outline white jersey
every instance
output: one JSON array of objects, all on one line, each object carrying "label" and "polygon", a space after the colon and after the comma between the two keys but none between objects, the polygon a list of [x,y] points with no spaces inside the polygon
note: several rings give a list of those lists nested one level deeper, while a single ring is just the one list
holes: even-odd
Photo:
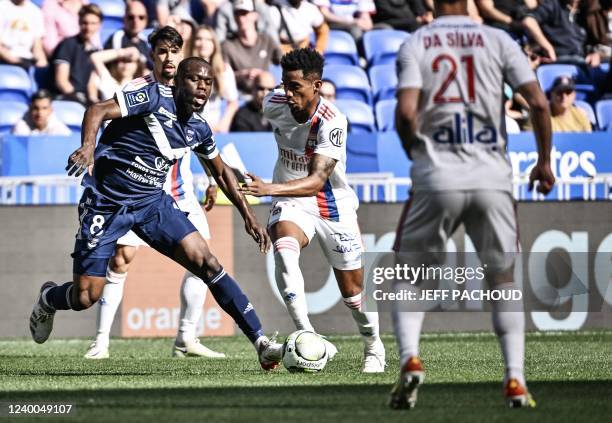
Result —
[{"label": "white jersey", "polygon": [[313,154],[325,155],[336,160],[335,168],[323,188],[316,196],[306,197],[276,198],[277,201],[290,201],[309,213],[335,222],[345,218],[355,218],[358,200],[348,183],[346,176],[346,154],[347,118],[331,103],[322,97],[313,116],[305,123],[296,122],[287,104],[287,100],[282,90],[275,90],[267,95],[263,101],[264,115],[271,123],[278,146],[278,156],[273,175],[273,183],[282,183],[308,176],[308,164]]},{"label": "white jersey", "polygon": [[398,78],[398,90],[406,88],[420,88],[419,111],[417,132],[418,144],[410,150],[413,161],[411,173],[414,190],[432,191],[489,189],[511,191],[511,167],[506,154],[507,135],[505,127],[503,101],[503,84],[505,80],[515,89],[528,82],[535,81],[535,76],[519,46],[503,31],[476,23],[466,16],[442,16],[417,31],[401,45],[397,60]]},{"label": "white jersey", "polygon": [[[170,169],[164,185],[164,191],[173,197],[175,201],[186,199],[190,199],[197,200],[194,192],[193,179],[193,175],[191,169],[191,157],[193,153],[189,153],[180,158],[172,165]],[[136,79],[125,84],[121,90],[125,92],[138,89],[147,84],[156,82],[154,75],[152,73]],[[199,115],[203,118],[203,115]]]}]

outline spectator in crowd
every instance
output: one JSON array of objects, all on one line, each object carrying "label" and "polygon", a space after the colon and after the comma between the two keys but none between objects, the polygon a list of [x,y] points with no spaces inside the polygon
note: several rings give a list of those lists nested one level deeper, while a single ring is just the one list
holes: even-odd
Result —
[{"label": "spectator in crowd", "polygon": [[117,91],[129,82],[144,75],[146,68],[145,63],[141,59],[141,52],[134,46],[124,48],[103,50],[92,53],[90,57],[95,69],[95,74],[97,81],[96,85],[98,89],[100,100],[107,100],[113,97]]},{"label": "spectator in crowd", "polygon": [[417,29],[420,25],[428,23],[433,19],[432,13],[426,7],[423,0],[374,0],[376,10],[376,14],[372,17],[376,28],[389,28],[411,32]]},{"label": "spectator in crowd", "polygon": [[305,0],[277,0],[270,11],[271,21],[273,26],[278,29],[281,49],[285,53],[296,48],[308,47],[310,44],[310,37],[314,32],[315,40],[315,44],[314,48],[321,53],[323,53],[327,45],[329,33],[329,28],[323,15],[315,5]]},{"label": "spectator in crowd", "polygon": [[556,61],[599,66],[600,62],[600,54],[594,50],[594,46],[586,44],[587,36],[585,29],[579,25],[576,18],[581,0],[540,0],[538,7],[529,11],[522,22],[528,33],[544,52],[543,61],[556,62]]},{"label": "spectator in crowd", "polygon": [[319,91],[320,96],[333,103],[336,101],[336,87],[334,83],[330,80],[328,79],[323,79],[322,84]]},{"label": "spectator in crowd", "polygon": [[71,131],[63,122],[61,122],[53,112],[52,101],[52,95],[48,90],[42,89],[32,95],[29,109],[21,120],[16,124],[12,130],[12,134],[20,136],[41,135],[70,135]]},{"label": "spectator in crowd", "polygon": [[190,0],[156,0],[156,10],[158,26],[161,27],[165,26],[169,24],[169,20],[171,15],[176,15],[182,17],[190,17],[191,13]]},{"label": "spectator in crowd", "polygon": [[190,57],[193,50],[194,37],[195,35],[197,24],[191,16],[182,14],[178,15],[172,14],[167,21],[167,25],[176,29],[183,39],[182,53],[184,58]]},{"label": "spectator in crowd", "polygon": [[44,19],[44,25],[43,46],[47,57],[51,56],[55,49],[63,39],[73,36],[79,33],[79,12],[83,6],[87,3],[87,0],[44,0],[42,7],[42,11]]},{"label": "spectator in crowd", "polygon": [[[233,4],[236,0],[225,0],[220,4],[217,12],[215,29],[217,38],[221,43],[226,39],[236,37],[238,32],[238,28],[233,9]],[[258,14],[256,25],[258,32],[265,32],[278,44],[279,42],[277,29],[271,24],[270,11],[270,6],[263,0],[254,0],[254,6],[255,10]]]},{"label": "spectator in crowd", "polygon": [[79,13],[79,21],[80,31],[78,35],[64,39],[58,46],[54,52],[52,58],[54,73],[55,87],[60,99],[77,101],[83,104],[98,101],[97,88],[92,77],[94,66],[89,55],[98,49],[94,41],[99,37],[99,30],[101,25],[102,13],[99,7],[93,3],[82,7]]},{"label": "spectator in crowd", "polygon": [[275,81],[273,75],[266,71],[259,73],[255,80],[255,85],[253,88],[252,99],[239,108],[233,119],[230,130],[232,132],[267,132],[272,130],[271,125],[264,116],[262,107],[264,98],[269,92],[275,88]]},{"label": "spectator in crowd", "polygon": [[314,0],[313,3],[318,6],[328,25],[332,29],[348,31],[357,42],[361,40],[364,32],[372,29],[373,25],[371,15],[375,14],[376,10],[373,0]]},{"label": "spectator in crowd", "polygon": [[521,38],[524,32],[522,21],[529,9],[533,9],[537,7],[537,0],[480,0],[476,0],[476,4],[480,15],[483,19],[485,24],[499,28],[507,32],[515,38]]},{"label": "spectator in crowd", "polygon": [[[612,38],[609,33],[609,18],[606,14],[605,9],[602,5],[607,4],[602,0],[581,0],[579,11],[577,18],[578,22],[586,31],[586,45],[593,46],[593,50],[598,52],[601,58],[606,60],[610,58],[612,54]],[[606,7],[610,8],[609,3]]]},{"label": "spectator in crowd", "polygon": [[0,63],[10,64],[20,66],[26,69],[33,65],[42,67],[47,65],[46,56],[43,49],[42,40],[44,29],[43,17],[40,9],[29,0],[5,0],[0,3]]},{"label": "spectator in crowd", "polygon": [[576,98],[575,84],[571,77],[565,76],[560,76],[555,79],[548,94],[551,115],[552,129],[555,132],[591,132],[592,128],[586,113],[581,109],[573,105]]},{"label": "spectator in crowd", "polygon": [[[214,133],[221,133],[228,132],[233,118],[238,108],[238,93],[233,70],[224,60],[221,52],[221,48],[213,28],[208,26],[200,26],[196,32],[193,51],[191,52],[190,56],[202,57],[212,65],[214,77],[213,89],[209,98],[203,110],[203,114]],[[225,109],[222,113],[222,102],[226,102]]]},{"label": "spectator in crowd", "polygon": [[271,63],[279,64],[282,53],[278,45],[265,33],[258,33],[256,29],[256,23],[258,16],[252,0],[234,0],[234,14],[238,27],[238,32],[235,38],[225,40],[222,44],[222,50],[225,60],[234,71],[238,89],[244,93],[251,93],[255,78],[258,74],[269,69]]},{"label": "spectator in crowd", "polygon": [[130,47],[134,47],[138,49],[140,53],[142,61],[146,62],[149,69],[152,69],[152,62],[150,58],[150,49],[146,38],[143,34],[144,29],[147,27],[148,17],[146,6],[139,0],[127,0],[126,5],[123,28],[113,33],[104,44],[104,49],[122,49]]}]

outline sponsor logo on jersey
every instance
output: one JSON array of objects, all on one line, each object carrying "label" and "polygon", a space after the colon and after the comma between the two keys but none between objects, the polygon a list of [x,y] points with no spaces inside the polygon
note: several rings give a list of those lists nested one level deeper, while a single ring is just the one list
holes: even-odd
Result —
[{"label": "sponsor logo on jersey", "polygon": [[343,130],[340,128],[336,128],[331,131],[329,135],[329,139],[332,144],[337,147],[341,147],[343,140]]},{"label": "sponsor logo on jersey", "polygon": [[[484,124],[474,120],[474,115],[468,111],[465,115],[456,112],[452,117],[450,125],[440,125],[438,130],[435,130],[432,135],[432,139],[436,142],[442,144],[472,144],[476,143],[487,144],[496,144],[498,139],[496,130],[493,126]],[[475,128],[475,123],[479,125]]]},{"label": "sponsor logo on jersey", "polygon": [[155,160],[155,167],[159,170],[164,171],[168,170],[169,166],[169,165],[163,157],[156,157]]},{"label": "sponsor logo on jersey", "polygon": [[147,92],[145,91],[137,91],[135,92],[131,92],[126,95],[128,107],[136,107],[136,106],[148,103],[150,100]]}]

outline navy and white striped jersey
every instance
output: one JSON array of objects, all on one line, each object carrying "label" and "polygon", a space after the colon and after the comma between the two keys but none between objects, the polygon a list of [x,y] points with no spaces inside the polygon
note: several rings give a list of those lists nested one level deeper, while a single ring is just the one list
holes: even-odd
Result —
[{"label": "navy and white striped jersey", "polygon": [[208,159],[212,159],[219,154],[208,123],[195,112],[186,124],[178,121],[176,107],[171,88],[152,81],[151,78],[141,78],[141,81],[131,81],[131,90],[117,91],[116,96],[123,118],[114,120],[106,127],[95,151],[95,158],[93,178],[86,175],[83,185],[91,186],[115,203],[126,204],[134,203],[161,192],[169,170],[173,163],[200,145]]}]

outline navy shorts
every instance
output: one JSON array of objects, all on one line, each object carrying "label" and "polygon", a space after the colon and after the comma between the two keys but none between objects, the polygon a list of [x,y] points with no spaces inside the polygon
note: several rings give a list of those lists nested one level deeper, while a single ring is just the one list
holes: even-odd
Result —
[{"label": "navy shorts", "polygon": [[147,201],[131,205],[118,205],[110,202],[103,196],[95,192],[91,188],[87,188],[82,195],[78,208],[79,218],[79,229],[76,235],[75,245],[73,255],[73,273],[80,275],[87,275],[105,277],[109,259],[114,256],[116,243],[119,238],[132,230],[150,246],[166,256],[170,257],[178,244],[184,237],[197,230],[188,218],[186,214],[179,209],[172,197],[165,193]]}]

